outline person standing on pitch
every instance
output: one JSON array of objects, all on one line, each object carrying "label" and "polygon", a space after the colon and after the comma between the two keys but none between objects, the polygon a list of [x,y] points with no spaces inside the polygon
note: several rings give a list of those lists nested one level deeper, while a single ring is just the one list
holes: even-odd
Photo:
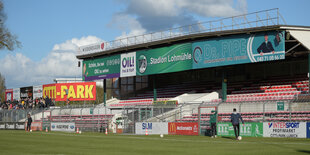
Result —
[{"label": "person standing on pitch", "polygon": [[211,113],[210,118],[211,132],[211,138],[215,138],[216,136],[216,130],[217,116],[217,111],[216,110],[212,110]]},{"label": "person standing on pitch", "polygon": [[29,113],[27,116],[27,131],[29,132],[31,129],[32,119]]},{"label": "person standing on pitch", "polygon": [[231,115],[231,121],[233,126],[236,139],[237,141],[238,139],[238,138],[240,134],[239,120],[241,120],[244,126],[244,122],[240,114],[236,112],[236,107],[235,109],[234,107],[233,112]]}]

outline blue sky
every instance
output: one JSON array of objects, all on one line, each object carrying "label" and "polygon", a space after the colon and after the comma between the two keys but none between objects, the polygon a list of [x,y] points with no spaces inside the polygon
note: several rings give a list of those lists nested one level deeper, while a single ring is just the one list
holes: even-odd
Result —
[{"label": "blue sky", "polygon": [[208,21],[212,19],[225,17],[239,13],[252,12],[273,8],[279,8],[288,25],[299,25],[310,26],[309,13],[306,11],[310,5],[310,0],[298,0],[294,1],[288,0],[202,0],[106,0],[10,0],[3,0],[7,19],[6,24],[10,31],[18,36],[18,40],[22,42],[22,48],[11,51],[0,50],[0,73],[4,75],[6,79],[7,88],[11,88],[52,83],[54,77],[79,77],[81,73],[80,69],[76,67],[77,61],[75,57],[75,49],[79,46],[102,41],[110,41],[120,37],[140,34],[163,29],[167,29],[173,26],[190,24],[200,21]]}]

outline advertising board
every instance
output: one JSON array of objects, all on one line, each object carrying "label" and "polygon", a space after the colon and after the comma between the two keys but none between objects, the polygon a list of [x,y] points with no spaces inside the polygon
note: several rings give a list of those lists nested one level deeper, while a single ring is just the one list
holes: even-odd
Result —
[{"label": "advertising board", "polygon": [[6,89],[5,92],[5,101],[10,101],[8,100],[13,101],[13,89]]},{"label": "advertising board", "polygon": [[284,31],[269,31],[265,32],[262,32],[250,34],[246,34],[236,35],[218,38],[211,39],[204,41],[199,42],[195,42],[192,44],[193,54],[193,69],[221,66],[237,64],[249,63],[253,63],[257,62],[278,60],[285,59],[285,35]]},{"label": "advertising board", "polygon": [[136,52],[131,52],[133,53],[121,54],[121,63],[120,67],[121,65],[120,72],[120,77],[123,77],[136,76]]},{"label": "advertising board", "polygon": [[71,101],[77,101],[92,100],[96,100],[96,82],[82,82],[78,83],[61,83],[53,84],[43,85],[43,95],[44,99],[46,96],[52,97],[51,98],[55,99],[55,101],[66,101],[67,99]]},{"label": "advertising board", "polygon": [[83,66],[82,70],[83,80],[86,81],[91,81],[100,79],[115,78],[120,77],[120,55],[113,55],[115,56],[103,57],[105,58],[100,58],[85,60],[83,62]]},{"label": "advertising board", "polygon": [[13,91],[13,100],[20,100],[20,88],[14,88]]},{"label": "advertising board", "polygon": [[43,89],[42,85],[38,85],[40,86],[33,86],[33,97],[34,99],[43,97]]},{"label": "advertising board", "polygon": [[265,137],[282,137],[301,138],[306,138],[306,122],[264,122],[263,125],[264,132],[263,135]]},{"label": "advertising board", "polygon": [[168,123],[166,122],[139,122],[135,124],[135,133],[140,135],[144,134],[142,135],[146,134],[146,129],[149,135],[150,134],[168,134]]},{"label": "advertising board", "polygon": [[75,132],[75,123],[73,122],[52,122],[51,125],[51,131],[58,131],[71,132]]},{"label": "advertising board", "polygon": [[168,133],[171,135],[197,135],[199,134],[198,129],[198,122],[169,122],[168,125]]},{"label": "advertising board", "polygon": [[137,62],[137,75],[144,75],[157,74],[173,72],[188,70],[192,69],[192,47],[191,43],[186,43],[188,44],[184,44],[172,45],[172,46],[153,49],[136,52]]},{"label": "advertising board", "polygon": [[[253,122],[248,122],[244,124],[244,127],[243,124],[240,124],[240,136],[251,137],[262,137],[263,135],[263,123]],[[217,124],[217,135],[220,136],[228,136],[232,137],[235,136],[234,131],[232,124],[233,123],[227,122],[220,122],[218,123]]]}]

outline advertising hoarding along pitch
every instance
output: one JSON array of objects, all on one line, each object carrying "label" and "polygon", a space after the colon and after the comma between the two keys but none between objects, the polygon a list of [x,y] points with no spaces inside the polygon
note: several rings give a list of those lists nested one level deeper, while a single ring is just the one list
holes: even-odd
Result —
[{"label": "advertising hoarding along pitch", "polygon": [[218,38],[212,39],[205,41],[199,42],[195,42],[192,44],[193,54],[193,69],[221,66],[237,64],[249,63],[253,63],[257,62],[278,60],[285,59],[285,44],[284,31],[268,31],[266,32],[262,32],[251,34],[244,34]]},{"label": "advertising hoarding along pitch", "polygon": [[51,131],[58,131],[71,132],[75,132],[75,123],[73,122],[52,122],[51,125]]},{"label": "advertising hoarding along pitch", "polygon": [[96,100],[96,83],[94,82],[83,82],[79,83],[61,83],[55,84],[43,85],[43,94],[44,98],[47,96],[53,99],[55,99],[55,101],[67,101],[67,99],[71,101],[77,101],[92,100]]},{"label": "advertising hoarding along pitch", "polygon": [[264,132],[263,136],[266,137],[281,137],[300,138],[306,138],[306,122],[264,122],[263,125]]},{"label": "advertising hoarding along pitch", "polygon": [[192,46],[190,42],[186,44],[172,45],[172,46],[142,51],[136,52],[137,62],[137,75],[144,75],[157,74],[173,72],[188,70],[192,69]]},{"label": "advertising hoarding along pitch", "polygon": [[84,82],[85,81],[91,81],[100,79],[115,78],[120,77],[120,55],[116,55],[108,57],[94,59],[84,60],[83,62],[82,73]]},{"label": "advertising hoarding along pitch", "polygon": [[166,122],[137,122],[139,123],[135,123],[135,133],[141,135],[146,134],[146,129],[148,132],[148,134],[168,134],[168,123]]},{"label": "advertising hoarding along pitch", "polygon": [[[263,135],[263,123],[252,122],[248,122],[243,126],[244,125],[240,124],[240,136],[251,137],[262,137]],[[218,123],[217,124],[217,135],[220,136],[229,136],[233,137],[235,136],[233,127],[231,122],[220,122]]]},{"label": "advertising hoarding along pitch", "polygon": [[198,122],[169,122],[168,125],[168,133],[171,135],[196,135],[200,134],[198,132]]}]

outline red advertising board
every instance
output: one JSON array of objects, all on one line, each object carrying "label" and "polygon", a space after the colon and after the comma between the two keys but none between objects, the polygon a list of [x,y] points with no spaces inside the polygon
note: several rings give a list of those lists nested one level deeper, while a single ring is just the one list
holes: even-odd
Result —
[{"label": "red advertising board", "polygon": [[173,135],[199,135],[198,130],[198,122],[169,122],[168,125],[168,134]]},{"label": "red advertising board", "polygon": [[[31,130],[34,131],[42,131],[42,122],[32,122],[31,125]],[[27,128],[27,124],[25,121],[25,131]]]},{"label": "red advertising board", "polygon": [[55,99],[55,101],[67,101],[67,99],[71,101],[77,101],[92,100],[96,100],[96,83],[94,82],[83,82],[79,83],[63,83],[53,84],[43,85],[43,96],[44,98],[47,96],[53,99]]},{"label": "red advertising board", "polygon": [[13,101],[13,89],[6,89],[5,92],[5,101],[9,101],[7,100]]}]

